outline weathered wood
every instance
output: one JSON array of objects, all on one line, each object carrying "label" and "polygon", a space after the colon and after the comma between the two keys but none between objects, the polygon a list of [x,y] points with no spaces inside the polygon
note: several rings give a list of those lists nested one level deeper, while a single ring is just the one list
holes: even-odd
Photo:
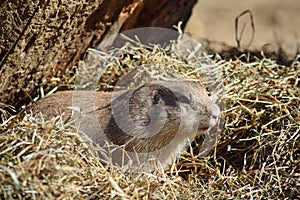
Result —
[{"label": "weathered wood", "polygon": [[14,1],[1,1],[0,6],[0,96],[0,102],[18,107],[23,104],[27,97],[36,95],[36,88],[49,80],[49,78],[63,74],[66,69],[72,67],[81,58],[87,48],[96,46],[104,38],[111,34],[137,27],[155,26],[169,28],[181,21],[185,24],[191,13],[191,9],[197,0],[164,0],[160,1],[144,0],[84,0],[80,1],[72,0],[58,0],[54,1],[44,0],[18,0]]}]

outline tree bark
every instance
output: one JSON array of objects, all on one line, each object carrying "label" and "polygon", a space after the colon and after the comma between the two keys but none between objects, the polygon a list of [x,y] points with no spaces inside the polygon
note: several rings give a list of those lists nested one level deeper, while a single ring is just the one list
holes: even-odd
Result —
[{"label": "tree bark", "polygon": [[17,0],[13,1],[0,1],[0,98],[0,102],[6,104],[18,107],[22,105],[27,101],[29,96],[35,96],[38,87],[48,81],[52,77],[59,76],[65,72],[65,70],[73,66],[83,55],[88,48],[94,47],[110,34],[115,34],[119,32],[138,27],[145,27],[149,26],[171,28],[180,21],[185,25],[191,13],[192,8],[197,0],[87,0]]}]

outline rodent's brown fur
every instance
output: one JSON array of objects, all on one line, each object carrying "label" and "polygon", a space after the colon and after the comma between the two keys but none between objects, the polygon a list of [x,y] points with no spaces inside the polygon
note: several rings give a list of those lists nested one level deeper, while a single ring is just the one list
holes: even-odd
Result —
[{"label": "rodent's brown fur", "polygon": [[[177,82],[155,81],[157,82],[148,83],[134,90],[114,92],[74,91],[68,91],[58,92],[45,99],[40,100],[31,108],[33,113],[42,112],[45,117],[52,117],[58,115],[62,115],[65,121],[72,115],[71,119],[81,117],[80,124],[80,130],[84,132],[92,142],[97,144],[102,147],[109,141],[114,145],[120,146],[127,152],[143,154],[153,154],[165,149],[169,146],[175,150],[184,144],[186,139],[192,139],[195,135],[205,131],[211,126],[211,120],[213,112],[213,103],[208,96],[206,92],[199,83],[185,81]],[[161,127],[155,134],[151,135],[152,127],[158,127],[161,120],[166,120]],[[165,165],[170,156],[154,155],[160,157],[157,159]],[[113,162],[120,164],[120,160],[124,161],[124,157],[120,158],[119,155],[113,155]],[[122,128],[120,124],[127,126],[130,125],[129,117],[135,126]],[[128,105],[129,113],[126,114],[122,108]],[[196,127],[197,133],[188,133]],[[77,108],[77,111],[80,106],[80,112],[74,112]],[[193,115],[194,110],[198,114]],[[133,159],[133,163],[137,160]],[[137,162],[145,162],[140,160]],[[154,105],[159,107],[152,107]]]}]

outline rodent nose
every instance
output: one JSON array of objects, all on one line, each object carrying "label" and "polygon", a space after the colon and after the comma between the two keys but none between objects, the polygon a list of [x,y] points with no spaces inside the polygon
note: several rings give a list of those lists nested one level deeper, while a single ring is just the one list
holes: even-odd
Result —
[{"label": "rodent nose", "polygon": [[215,125],[216,125],[218,117],[220,113],[220,109],[218,105],[214,104],[213,103],[212,109],[212,113],[211,113],[212,115],[210,121],[210,127],[214,126]]},{"label": "rodent nose", "polygon": [[213,103],[212,110],[212,117],[214,118],[218,118],[218,117],[220,114],[220,109],[218,105],[214,104]]}]

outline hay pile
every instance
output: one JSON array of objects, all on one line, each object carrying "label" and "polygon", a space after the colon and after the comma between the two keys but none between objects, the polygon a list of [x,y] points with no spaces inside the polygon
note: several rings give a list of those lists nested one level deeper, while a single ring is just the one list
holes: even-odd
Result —
[{"label": "hay pile", "polygon": [[[196,157],[197,148],[193,145],[184,152],[172,170],[160,171],[149,174],[123,174],[119,168],[107,168],[99,163],[97,159],[83,143],[78,134],[70,129],[69,124],[63,124],[58,118],[46,121],[42,116],[32,117],[28,116],[23,119],[13,119],[2,113],[3,122],[1,126],[0,143],[0,199],[108,199],[112,198],[125,199],[232,199],[278,199],[291,199],[300,198],[300,62],[295,62],[290,66],[277,65],[275,61],[265,58],[256,60],[252,62],[243,62],[238,58],[223,61],[217,54],[214,59],[222,73],[224,95],[222,98],[226,104],[225,117],[225,124],[213,152],[203,158]],[[142,63],[143,59],[149,60],[149,55],[161,62],[175,61],[169,66],[183,65],[187,63],[180,58],[175,59],[161,50],[145,48],[140,50],[136,60]],[[117,71],[111,68],[107,73],[113,74]],[[121,78],[122,74],[115,74],[115,79]],[[107,81],[113,86],[114,80]],[[104,90],[112,87],[99,88]],[[105,82],[104,78],[101,83]]]}]

